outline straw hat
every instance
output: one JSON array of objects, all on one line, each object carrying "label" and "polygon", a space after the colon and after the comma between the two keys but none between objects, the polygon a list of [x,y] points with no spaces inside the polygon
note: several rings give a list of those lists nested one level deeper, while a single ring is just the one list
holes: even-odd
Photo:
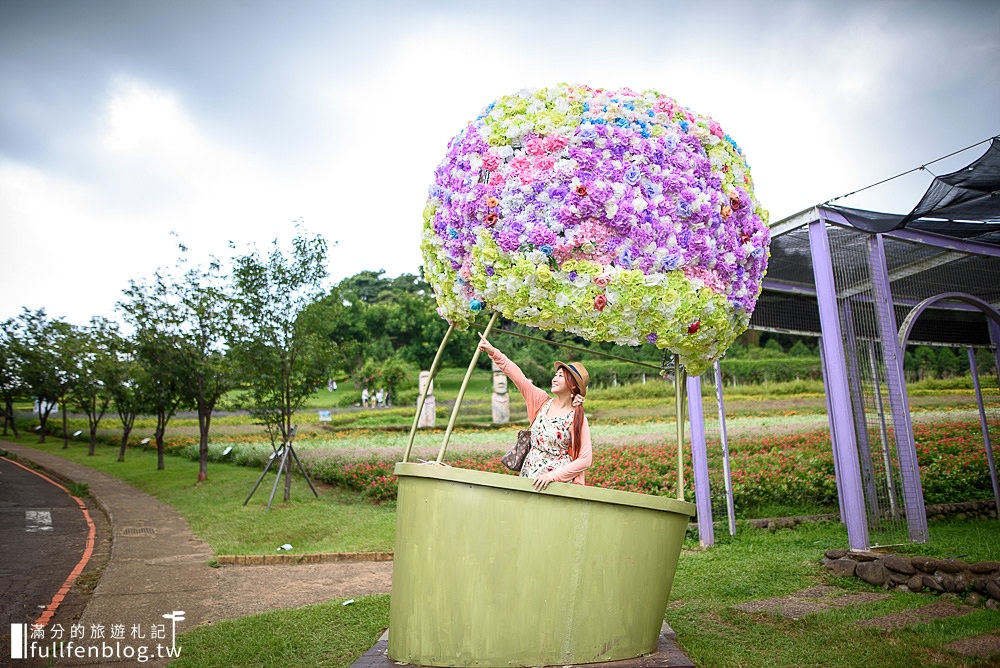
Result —
[{"label": "straw hat", "polygon": [[580,389],[581,396],[586,396],[587,388],[589,381],[589,373],[581,362],[577,362],[565,363],[560,361],[556,361],[553,366],[556,370],[562,368],[573,377]]}]

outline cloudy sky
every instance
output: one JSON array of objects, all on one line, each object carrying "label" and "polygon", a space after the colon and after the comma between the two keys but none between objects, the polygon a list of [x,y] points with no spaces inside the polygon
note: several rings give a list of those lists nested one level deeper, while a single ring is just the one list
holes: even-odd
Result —
[{"label": "cloudy sky", "polygon": [[[176,262],[178,240],[197,253],[229,257],[228,241],[265,248],[273,239],[290,240],[296,219],[331,242],[330,273],[334,282],[368,268],[391,275],[418,272],[420,218],[429,182],[450,138],[497,96],[560,82],[657,90],[718,121],[744,150],[772,222],[1000,134],[1000,3],[985,1],[717,1],[713,2],[548,0],[489,2],[254,0],[2,0],[0,15],[0,320],[29,307],[83,325],[93,315],[111,316],[129,279],[142,279]],[[896,213],[910,210],[931,180],[921,171],[837,202]],[[939,174],[966,164],[986,150],[985,144],[929,167]]]}]

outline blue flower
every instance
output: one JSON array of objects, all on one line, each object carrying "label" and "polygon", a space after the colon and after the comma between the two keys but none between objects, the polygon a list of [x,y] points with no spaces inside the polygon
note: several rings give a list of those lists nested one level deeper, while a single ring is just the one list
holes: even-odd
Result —
[{"label": "blue flower", "polygon": [[449,227],[447,231],[449,238],[453,239],[457,239],[459,235],[458,231],[453,227]]},{"label": "blue flower", "polygon": [[624,173],[623,177],[626,183],[634,187],[640,181],[641,173],[635,165],[630,165]]},{"label": "blue flower", "polygon": [[586,141],[595,139],[597,135],[596,131],[592,124],[587,123],[580,126],[578,133],[579,137],[583,140]]},{"label": "blue flower", "polygon": [[626,128],[629,127],[630,123],[626,118],[622,117],[618,117],[614,121],[616,125],[622,128]]},{"label": "blue flower", "polygon": [[542,244],[539,248],[539,250],[548,256],[552,255],[554,248],[549,244]]},{"label": "blue flower", "polygon": [[689,127],[689,123],[685,120],[686,121],[681,121],[679,124],[681,128],[684,132],[687,132]]},{"label": "blue flower", "polygon": [[477,299],[472,299],[469,303],[469,308],[474,312],[478,312],[482,310],[484,306],[483,302]]}]

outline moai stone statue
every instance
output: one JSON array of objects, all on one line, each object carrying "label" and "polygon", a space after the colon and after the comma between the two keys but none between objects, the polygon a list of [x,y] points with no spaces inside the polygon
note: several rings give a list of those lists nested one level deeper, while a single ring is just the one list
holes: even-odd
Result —
[{"label": "moai stone statue", "polygon": [[419,392],[417,400],[419,403],[419,397],[427,387],[427,396],[419,417],[418,423],[418,427],[434,427],[436,418],[436,404],[433,389],[433,382],[430,378],[430,371],[420,371],[419,378]]},{"label": "moai stone statue", "polygon": [[492,364],[493,378],[492,411],[493,424],[507,424],[510,420],[510,413],[509,398],[506,375],[502,372],[495,363]]}]

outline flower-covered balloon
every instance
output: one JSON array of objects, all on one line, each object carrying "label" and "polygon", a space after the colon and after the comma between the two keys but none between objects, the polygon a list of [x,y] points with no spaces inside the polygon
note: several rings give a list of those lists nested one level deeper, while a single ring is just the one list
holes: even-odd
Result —
[{"label": "flower-covered balloon", "polygon": [[464,329],[484,310],[496,311],[512,321],[547,330],[567,331],[591,340],[636,345],[647,342],[678,354],[690,373],[701,373],[746,329],[760,291],[768,257],[769,233],[766,214],[754,196],[749,168],[738,146],[712,118],[695,113],[656,91],[608,90],[562,84],[551,88],[524,91],[497,99],[449,143],[447,155],[437,169],[424,214],[422,246],[426,278],[434,289],[441,316]]}]

